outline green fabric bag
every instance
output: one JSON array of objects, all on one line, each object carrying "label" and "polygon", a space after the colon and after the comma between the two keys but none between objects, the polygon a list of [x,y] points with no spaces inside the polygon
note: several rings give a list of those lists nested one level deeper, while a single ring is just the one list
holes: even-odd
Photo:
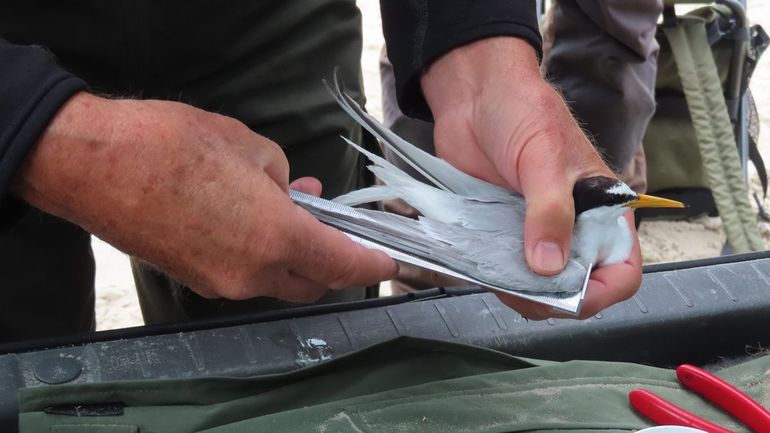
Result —
[{"label": "green fabric bag", "polygon": [[[652,192],[674,188],[709,187],[703,168],[703,164],[681,81],[670,44],[663,30],[663,24],[658,27],[657,38],[660,48],[656,81],[656,110],[648,127],[643,141],[647,163],[648,190]],[[720,82],[724,85],[727,80],[732,57],[733,44],[727,38],[722,38],[712,46],[712,50]],[[714,22],[719,15],[714,8],[708,7],[692,12],[688,17],[700,17],[704,26]]]},{"label": "green fabric bag", "polygon": [[675,17],[672,7],[668,8],[658,34],[661,50],[656,88],[658,105],[644,140],[648,171],[648,190],[657,193],[673,188],[705,187],[711,190],[715,204],[723,221],[728,241],[735,253],[764,250],[743,176],[732,123],[728,111],[725,95],[737,97],[739,87],[745,80],[740,68],[729,68],[737,62],[743,64],[748,55],[747,43],[737,49],[733,38],[721,37],[720,20],[730,16],[730,10],[721,5],[699,9],[682,17]]},{"label": "green fabric bag", "polygon": [[[746,431],[735,421],[678,385],[673,371],[634,364],[588,361],[559,363],[519,358],[492,350],[449,343],[408,338],[399,338],[331,361],[286,374],[247,378],[215,378],[67,385],[25,389],[20,392],[20,432],[150,433],[341,432],[402,432],[631,431],[651,426],[628,406],[627,393],[642,386],[692,412],[737,431]],[[767,406],[770,402],[770,356],[721,371],[720,375]]]}]

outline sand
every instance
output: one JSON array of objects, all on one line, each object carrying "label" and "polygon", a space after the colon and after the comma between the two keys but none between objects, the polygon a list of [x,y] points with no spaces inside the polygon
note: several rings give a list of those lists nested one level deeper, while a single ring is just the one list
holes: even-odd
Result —
[{"label": "sand", "polygon": [[[703,217],[688,221],[672,222],[668,221],[644,222],[639,230],[644,263],[667,262],[718,256],[724,241],[720,219]],[[101,240],[94,238],[94,252],[97,262],[96,290],[97,325],[100,330],[142,325],[142,321],[127,257]],[[378,0],[358,0],[364,16],[364,50],[362,58],[367,99],[367,109],[381,119],[381,90],[379,80],[378,58],[383,42],[380,25]],[[765,160],[770,164],[770,52],[763,57],[754,75],[751,88],[758,106],[761,126],[760,149]],[[754,22],[762,25],[770,31],[770,0],[757,0],[748,2],[748,13]],[[767,246],[770,246],[770,224],[761,223],[760,228]],[[752,187],[757,188],[756,174],[752,174]]]}]

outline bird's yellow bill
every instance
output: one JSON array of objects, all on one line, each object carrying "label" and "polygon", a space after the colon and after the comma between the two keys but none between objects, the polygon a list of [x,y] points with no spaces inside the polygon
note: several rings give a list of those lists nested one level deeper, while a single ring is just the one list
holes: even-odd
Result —
[{"label": "bird's yellow bill", "polygon": [[638,199],[627,204],[626,206],[630,208],[684,208],[687,206],[681,202],[651,195],[640,194]]}]

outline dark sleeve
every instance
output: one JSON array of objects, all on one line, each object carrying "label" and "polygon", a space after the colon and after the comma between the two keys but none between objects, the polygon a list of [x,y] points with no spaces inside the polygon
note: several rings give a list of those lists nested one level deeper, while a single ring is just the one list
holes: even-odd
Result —
[{"label": "dark sleeve", "polygon": [[15,45],[0,39],[0,221],[9,210],[10,203],[5,203],[10,180],[52,118],[63,104],[75,93],[88,87],[83,81],[59,67],[51,54],[41,47]]},{"label": "dark sleeve", "polygon": [[542,42],[537,21],[536,0],[380,0],[383,30],[388,50],[388,56],[393,66],[400,109],[407,115],[425,120],[431,120],[431,114],[421,90],[420,79],[422,72],[438,57],[456,47],[484,38],[496,36],[511,36],[527,40],[542,56]]}]

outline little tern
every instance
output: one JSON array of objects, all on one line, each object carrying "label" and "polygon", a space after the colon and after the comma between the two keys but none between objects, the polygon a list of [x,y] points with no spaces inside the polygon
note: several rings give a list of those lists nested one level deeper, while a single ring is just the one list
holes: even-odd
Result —
[{"label": "little tern", "polygon": [[[343,137],[346,142],[367,157],[372,164],[368,167],[384,184],[354,191],[334,199],[342,211],[331,212],[309,209],[320,219],[350,233],[380,242],[398,250],[441,265],[491,285],[522,292],[564,294],[578,292],[583,286],[589,265],[598,266],[623,262],[628,258],[633,242],[632,234],[623,215],[629,208],[650,207],[685,207],[681,202],[636,193],[622,181],[604,176],[595,176],[579,180],[574,186],[573,195],[576,216],[570,257],[564,270],[557,275],[545,276],[537,274],[530,269],[525,258],[523,232],[525,209],[524,196],[486,182],[460,171],[444,160],[424,152],[386,128],[366,112],[351,98],[342,92],[339,80],[335,77],[335,87],[325,84],[341,107],[356,121],[428,180],[431,184],[416,180],[386,160]],[[391,199],[402,199],[419,211],[422,215],[416,220],[380,211],[348,208],[357,205]]]}]

